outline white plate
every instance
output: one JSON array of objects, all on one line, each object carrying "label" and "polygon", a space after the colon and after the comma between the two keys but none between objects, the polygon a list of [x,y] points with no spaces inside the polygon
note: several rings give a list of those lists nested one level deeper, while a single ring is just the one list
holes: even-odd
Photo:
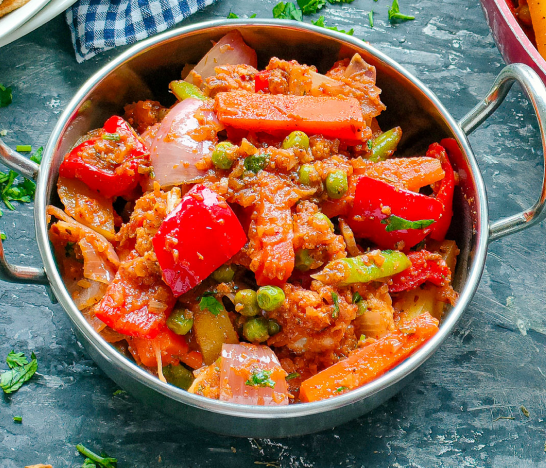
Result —
[{"label": "white plate", "polygon": [[33,31],[44,24],[63,12],[73,4],[74,4],[76,0],[44,0],[45,7],[19,27],[11,32],[10,34],[4,34],[2,21],[22,9],[35,2],[39,2],[41,0],[32,0],[18,10],[16,10],[0,20],[0,47],[8,44]]},{"label": "white plate", "polygon": [[0,39],[7,36],[29,20],[45,6],[50,0],[30,0],[28,3],[6,15],[0,19]]}]

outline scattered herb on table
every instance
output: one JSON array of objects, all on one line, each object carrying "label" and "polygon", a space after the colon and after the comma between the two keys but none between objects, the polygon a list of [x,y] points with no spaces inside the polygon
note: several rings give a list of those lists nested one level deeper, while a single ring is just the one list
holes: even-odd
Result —
[{"label": "scattered herb on table", "polygon": [[22,418],[23,420],[22,416],[14,416],[13,419],[13,421],[18,423],[22,423]]},{"label": "scattered herb on table", "polygon": [[515,417],[509,416],[501,416],[497,417],[497,418],[492,421],[494,422],[502,419],[511,420],[515,420]]},{"label": "scattered herb on table", "polygon": [[32,146],[30,145],[17,145],[16,147],[16,151],[19,152],[31,152],[32,150]]},{"label": "scattered herb on table", "polygon": [[275,382],[270,378],[272,371],[270,370],[268,371],[264,370],[260,370],[251,374],[250,379],[246,380],[245,385],[249,386],[258,387],[264,387],[275,388]]},{"label": "scattered herb on table", "polygon": [[398,0],[393,0],[392,4],[388,11],[388,17],[389,21],[393,24],[401,22],[412,20],[416,18],[413,16],[407,15],[400,12]]},{"label": "scattered herb on table", "polygon": [[520,408],[521,411],[525,417],[530,418],[530,413],[525,406],[522,405]]},{"label": "scattered herb on table", "polygon": [[203,296],[200,301],[199,306],[202,311],[206,309],[214,315],[216,316],[220,314],[224,309],[224,308],[221,302],[217,300],[214,296]]},{"label": "scattered herb on table", "polygon": [[15,393],[26,382],[34,375],[38,367],[37,359],[34,353],[31,354],[31,359],[30,363],[23,353],[16,353],[12,350],[6,359],[10,370],[3,372],[0,376],[0,386],[6,394]]},{"label": "scattered herb on table", "polygon": [[77,444],[76,448],[83,456],[87,457],[84,462],[81,468],[90,468],[94,467],[99,468],[117,468],[117,459],[109,457],[103,453],[101,457],[81,444]]},{"label": "scattered herb on table", "polygon": [[[374,20],[373,18],[374,12],[372,9],[368,14],[369,24],[372,29],[374,26]],[[372,149],[373,145],[373,144],[372,140],[368,140],[368,149]],[[370,142],[371,144],[372,147],[370,147]]]},{"label": "scattered herb on table", "polygon": [[380,222],[382,224],[386,224],[387,226],[385,229],[386,232],[390,232],[394,231],[412,229],[422,229],[428,227],[436,221],[433,219],[420,220],[414,221],[410,221],[395,215],[391,215]]},{"label": "scattered herb on table", "polygon": [[5,107],[9,105],[12,101],[12,91],[11,87],[7,87],[7,88],[1,84],[0,85],[0,107]]},{"label": "scattered herb on table", "polygon": [[321,15],[316,21],[312,21],[312,25],[313,24],[320,27],[338,32],[347,34],[348,35],[353,35],[354,33],[354,29],[352,28],[348,31],[342,30],[335,27],[326,26],[324,16]]},{"label": "scattered herb on table", "polygon": [[[331,4],[347,3],[351,3],[355,0],[329,0],[327,1]],[[374,0],[376,1],[378,0]]]},{"label": "scattered herb on table", "polygon": [[297,8],[296,5],[291,2],[280,2],[273,8],[272,12],[274,18],[279,19],[292,19],[298,21],[303,21],[302,11]]},{"label": "scattered herb on table", "polygon": [[297,0],[298,5],[301,9],[302,13],[306,15],[313,14],[324,7],[326,4],[326,0]]},{"label": "scattered herb on table", "polygon": [[123,394],[127,393],[126,392],[125,390],[120,389],[116,390],[113,394],[113,396],[117,396]]},{"label": "scattered herb on table", "polygon": [[238,15],[230,11],[231,12],[227,15],[227,19],[238,19],[239,17]]},{"label": "scattered herb on table", "polygon": [[30,156],[30,160],[38,164],[41,164],[43,151],[43,147],[41,147],[37,149],[35,153],[34,153]]}]

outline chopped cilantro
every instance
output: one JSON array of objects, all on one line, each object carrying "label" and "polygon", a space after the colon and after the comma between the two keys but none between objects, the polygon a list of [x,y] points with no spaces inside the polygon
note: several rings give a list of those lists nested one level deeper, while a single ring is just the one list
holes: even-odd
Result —
[{"label": "chopped cilantro", "polygon": [[[368,14],[369,24],[372,29],[374,26],[374,20],[373,18],[374,12],[372,9]],[[374,143],[370,141],[372,140],[368,140],[368,148],[372,150],[373,144]],[[371,147],[370,144],[370,143],[372,143]]]},{"label": "chopped cilantro", "polygon": [[4,87],[1,83],[0,86],[0,107],[5,107],[9,105],[12,101],[12,91],[11,87]]},{"label": "chopped cilantro", "polygon": [[6,234],[2,232],[0,232],[0,239],[2,240],[6,240],[7,238]]},{"label": "chopped cilantro", "polygon": [[109,457],[106,455],[100,456],[88,449],[84,446],[82,444],[78,444],[76,447],[79,452],[84,456],[87,457],[82,466],[82,468],[91,468],[92,466],[104,468],[117,468],[117,459]]},{"label": "chopped cilantro", "polygon": [[392,25],[393,24],[405,21],[413,20],[416,18],[413,16],[407,15],[400,13],[399,5],[398,0],[393,0],[392,4],[388,11],[388,18]]},{"label": "chopped cilantro", "polygon": [[23,418],[20,416],[14,416],[13,419],[14,422],[22,423]]},{"label": "chopped cilantro", "polygon": [[277,19],[290,19],[299,21],[303,21],[302,11],[297,8],[292,2],[280,2],[272,9],[273,17]]},{"label": "chopped cilantro", "polygon": [[231,12],[227,15],[227,19],[237,19],[240,17],[234,13],[230,11]]},{"label": "chopped cilantro", "polygon": [[30,157],[30,160],[38,164],[41,164],[42,159],[43,147],[39,147]]},{"label": "chopped cilantro", "polygon": [[353,304],[357,304],[358,302],[362,301],[362,296],[357,292],[355,292],[352,297],[352,300]]},{"label": "chopped cilantro", "polygon": [[272,372],[270,369],[269,371],[263,370],[258,370],[260,371],[253,372],[250,377],[244,384],[248,386],[259,387],[264,387],[275,388],[275,383],[270,377]]},{"label": "chopped cilantro", "polygon": [[349,388],[345,386],[342,386],[338,387],[335,391],[336,393],[340,393],[346,390],[349,390]]},{"label": "chopped cilantro", "polygon": [[385,230],[387,232],[410,229],[423,229],[429,226],[435,222],[434,219],[410,221],[395,215],[390,215],[389,217],[382,220],[380,224],[386,224],[387,226]]},{"label": "chopped cilantro", "polygon": [[15,367],[22,366],[29,363],[23,352],[16,353],[12,350],[8,355],[6,359],[8,366],[12,369]]},{"label": "chopped cilantro", "polygon": [[251,15],[250,14],[249,18],[256,18],[257,16],[257,14],[255,13]]},{"label": "chopped cilantro", "polygon": [[31,152],[32,150],[32,149],[31,145],[17,145],[16,147],[16,151],[19,152]]},{"label": "chopped cilantro", "polygon": [[260,171],[264,169],[269,162],[270,154],[256,154],[258,155],[248,156],[244,161],[244,166],[245,170],[250,171],[256,174]]},{"label": "chopped cilantro", "polygon": [[339,315],[339,310],[340,312],[339,305],[339,301],[338,294],[334,292],[332,292],[332,298],[334,305],[334,310],[332,313],[332,318],[336,319]]},{"label": "chopped cilantro", "polygon": [[316,13],[319,10],[323,8],[326,4],[326,0],[297,0],[298,5],[301,9],[303,14],[307,15]]},{"label": "chopped cilantro", "polygon": [[31,360],[30,364],[25,358],[26,364],[14,365],[18,362],[23,362],[24,355],[19,356],[20,353],[12,353],[18,357],[12,356],[10,359],[11,363],[9,363],[11,369],[2,373],[0,377],[0,386],[6,394],[12,393],[16,391],[34,375],[38,367],[37,359],[34,353],[31,354]]},{"label": "chopped cilantro", "polygon": [[324,16],[321,15],[316,21],[310,21],[315,25],[321,27],[338,32],[347,34],[348,35],[352,35],[354,34],[354,30],[352,27],[349,31],[341,30],[336,27],[334,27],[326,26]]},{"label": "chopped cilantro", "polygon": [[300,377],[300,374],[298,372],[294,372],[292,373],[291,373],[286,376],[286,380],[292,380],[292,379]]},{"label": "chopped cilantro", "polygon": [[199,305],[201,311],[206,309],[214,315],[216,316],[220,314],[224,309],[224,308],[221,302],[217,300],[214,296],[206,296],[202,295]]}]

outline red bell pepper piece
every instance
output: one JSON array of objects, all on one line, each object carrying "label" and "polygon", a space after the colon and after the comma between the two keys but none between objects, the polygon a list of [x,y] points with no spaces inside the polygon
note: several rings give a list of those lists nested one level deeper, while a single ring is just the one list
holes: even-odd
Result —
[{"label": "red bell pepper piece", "polygon": [[[436,199],[442,203],[443,207],[443,211],[440,218],[431,227],[430,238],[439,241],[443,240],[449,228],[453,214],[453,199],[455,183],[454,172],[449,160],[447,153],[443,146],[437,143],[430,144],[426,156],[435,158],[440,160],[442,168],[445,173],[445,177],[436,186],[435,195]],[[455,144],[455,140],[451,139]],[[441,142],[444,143],[446,139]]]},{"label": "red bell pepper piece", "polygon": [[431,197],[393,187],[383,181],[364,176],[359,179],[356,189],[353,207],[348,219],[348,223],[356,237],[371,239],[380,249],[390,249],[399,248],[406,250],[422,241],[431,231],[430,227],[418,229],[404,229],[388,231],[388,219],[392,214],[407,221],[438,220],[443,211],[443,206],[441,202]]},{"label": "red bell pepper piece", "polygon": [[181,202],[165,219],[153,239],[154,249],[163,274],[163,279],[172,290],[175,296],[179,296],[194,287],[243,248],[247,240],[245,233],[237,217],[224,199],[213,191],[203,185],[196,185],[186,195]]},{"label": "red bell pepper piece", "polygon": [[127,195],[136,188],[141,178],[138,169],[140,165],[149,161],[149,153],[145,146],[134,131],[125,120],[117,116],[112,116],[105,123],[96,136],[82,143],[73,149],[64,159],[59,169],[59,176],[79,179],[91,188],[108,198]]},{"label": "red bell pepper piece", "polygon": [[254,77],[255,83],[255,92],[263,91],[264,92],[269,92],[269,83],[270,71],[266,70],[258,72]]},{"label": "red bell pepper piece", "polygon": [[389,292],[394,293],[413,289],[421,284],[428,281],[438,286],[441,286],[449,282],[451,277],[451,272],[445,261],[437,255],[425,250],[414,252],[406,254],[412,263],[411,267],[397,274],[392,277],[392,282],[389,286]]}]

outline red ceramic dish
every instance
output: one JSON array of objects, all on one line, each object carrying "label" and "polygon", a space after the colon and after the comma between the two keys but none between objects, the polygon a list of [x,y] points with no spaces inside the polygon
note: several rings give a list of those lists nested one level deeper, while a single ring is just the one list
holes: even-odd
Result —
[{"label": "red ceramic dish", "polygon": [[533,68],[541,77],[546,83],[546,62],[539,53],[527,36],[512,13],[507,3],[508,0],[480,0],[496,43],[504,59],[508,63],[523,63]]}]

